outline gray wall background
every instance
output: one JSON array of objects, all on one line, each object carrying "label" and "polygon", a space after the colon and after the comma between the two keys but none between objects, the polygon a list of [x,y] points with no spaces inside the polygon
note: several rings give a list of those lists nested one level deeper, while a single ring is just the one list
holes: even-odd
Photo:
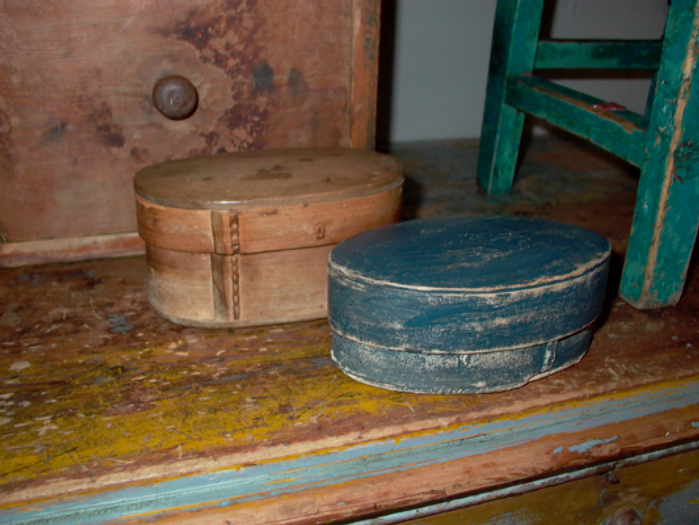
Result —
[{"label": "gray wall background", "polygon": [[[392,68],[392,80],[388,91],[380,92],[378,104],[387,106],[388,138],[392,142],[462,138],[475,138],[479,137],[483,111],[491,40],[496,0],[394,0],[395,28],[387,26],[392,40],[386,47],[392,54],[393,62],[382,66]],[[596,38],[653,39],[662,37],[667,11],[667,0],[557,0],[552,3],[551,38]],[[638,79],[566,80],[561,83],[605,100],[616,102],[638,112],[644,111],[650,80]]]}]

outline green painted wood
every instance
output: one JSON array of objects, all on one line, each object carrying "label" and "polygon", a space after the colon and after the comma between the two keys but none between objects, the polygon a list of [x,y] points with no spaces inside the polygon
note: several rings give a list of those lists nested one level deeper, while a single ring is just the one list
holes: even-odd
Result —
[{"label": "green painted wood", "polygon": [[652,308],[676,304],[681,295],[696,235],[699,218],[699,166],[696,146],[699,142],[699,98],[693,86],[693,76],[699,54],[699,8],[697,0],[674,0],[670,8],[665,34],[665,40],[649,127],[650,132],[646,141],[646,157],[643,163],[632,228],[620,291],[622,297],[637,308]]},{"label": "green painted wood", "polygon": [[544,0],[500,0],[496,9],[485,108],[485,115],[482,128],[478,167],[478,181],[481,188],[489,193],[503,193],[509,191],[512,184],[525,115],[505,102],[508,77],[532,70],[534,62]]},{"label": "green painted wood", "polygon": [[478,170],[479,186],[488,193],[508,192],[513,180],[524,114],[532,114],[585,138],[642,169],[634,220],[619,295],[637,308],[653,308],[675,305],[681,296],[699,221],[699,182],[696,146],[699,142],[699,103],[692,82],[698,54],[697,37],[699,33],[697,0],[677,0],[671,4],[649,111],[643,116],[627,112],[606,112],[593,109],[595,99],[528,76],[534,68],[568,67],[625,68],[655,67],[659,46],[657,42],[617,42],[604,46],[598,43],[536,42],[541,14],[541,1],[526,3],[513,0],[498,0]]},{"label": "green painted wood", "polygon": [[538,43],[534,68],[539,69],[588,69],[592,68],[605,69],[655,69],[659,67],[662,48],[662,42],[658,40],[632,41],[549,40],[543,40]]},{"label": "green painted wood", "polygon": [[605,103],[602,100],[583,94],[550,81],[527,75],[522,75],[510,80],[508,86],[507,103],[523,112],[543,119],[557,126],[594,143],[640,168],[643,161],[643,149],[646,133],[643,116],[629,111],[607,111],[593,106]]},{"label": "green painted wood", "polygon": [[652,77],[651,84],[647,96],[646,105],[643,117],[647,128],[647,126],[650,120],[653,104],[655,94],[658,80],[658,71],[656,70]]},{"label": "green painted wood", "polygon": [[[499,498],[479,504],[478,499],[471,505],[452,511],[401,522],[401,525],[545,525],[553,524],[597,525],[646,524],[686,525],[699,523],[699,451],[694,450],[676,455],[670,455],[642,463],[632,459],[628,462],[620,461],[609,465],[606,471],[599,467],[592,475],[553,485],[546,486],[546,480],[537,480],[544,488],[537,490],[524,491],[507,498]],[[516,486],[504,490],[517,491]],[[385,525],[377,520],[373,525]],[[419,509],[416,513],[426,511]]]}]

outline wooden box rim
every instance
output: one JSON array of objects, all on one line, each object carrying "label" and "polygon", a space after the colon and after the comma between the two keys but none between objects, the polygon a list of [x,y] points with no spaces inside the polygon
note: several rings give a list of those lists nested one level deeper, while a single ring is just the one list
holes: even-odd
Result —
[{"label": "wooden box rim", "polygon": [[375,194],[395,188],[403,183],[402,166],[395,158],[378,152],[345,148],[306,148],[238,152],[176,160],[149,166],[137,172],[134,178],[134,188],[136,195],[151,203],[169,207],[194,210],[245,210],[284,205],[312,204]]}]

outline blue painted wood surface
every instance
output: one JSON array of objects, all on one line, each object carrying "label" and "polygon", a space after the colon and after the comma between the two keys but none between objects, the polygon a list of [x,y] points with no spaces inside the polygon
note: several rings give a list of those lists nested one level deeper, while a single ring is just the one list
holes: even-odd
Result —
[{"label": "blue painted wood surface", "polygon": [[331,253],[329,263],[329,322],[334,331],[333,356],[345,372],[370,384],[415,392],[481,392],[508,389],[577,362],[588,348],[589,334],[583,333],[601,311],[607,279],[610,245],[602,236],[584,229],[544,220],[515,217],[447,217],[407,222],[369,231],[342,242]]},{"label": "blue painted wood surface", "polygon": [[479,353],[432,354],[420,352],[390,350],[358,342],[338,334],[333,334],[332,357],[341,369],[349,376],[364,383],[383,388],[416,393],[447,393],[451,394],[496,392],[520,387],[531,381],[561,370],[580,361],[588,349],[593,332],[589,328],[552,342],[510,350]]},{"label": "blue painted wood surface", "polygon": [[[426,433],[420,432],[394,439],[382,439],[356,445],[245,465],[130,487],[63,498],[59,500],[20,507],[0,509],[0,525],[73,525],[77,523],[111,523],[130,518],[135,521],[174,516],[183,509],[224,509],[230,506],[259,503],[263,504],[271,498],[288,496],[312,488],[321,489],[358,480],[368,484],[388,472],[407,472],[416,468],[430,466],[439,468],[455,461],[462,461],[492,454],[503,454],[524,444],[533,444],[552,435],[559,436],[571,446],[565,449],[548,444],[545,448],[547,455],[560,456],[571,451],[578,457],[585,457],[596,444],[592,442],[578,443],[579,433],[621,423],[631,424],[639,418],[699,405],[699,382],[694,380],[636,392],[589,400],[585,403],[560,404],[555,411],[544,409],[510,417],[453,426]],[[608,443],[620,444],[627,438],[616,434],[603,434]]]},{"label": "blue painted wood surface", "polygon": [[[165,322],[149,309],[145,286],[146,264],[142,258],[127,258],[0,271],[0,289],[5,315],[0,326],[0,400],[2,440],[0,507],[5,521],[76,524],[75,513],[84,511],[82,523],[227,523],[253,525],[350,522],[354,519],[407,518],[393,513],[474,496],[478,500],[509,495],[496,490],[502,486],[530,491],[529,479],[563,482],[556,473],[587,473],[584,469],[699,439],[699,330],[695,315],[699,305],[699,274],[694,274],[685,299],[674,309],[645,313],[611,298],[584,360],[569,369],[519,389],[486,395],[442,396],[402,393],[370,387],[346,377],[330,359],[331,329],[322,321],[232,330],[196,330]],[[475,172],[462,166],[475,166],[475,143],[437,144],[400,149],[408,174],[422,188],[418,217],[446,214],[533,214],[585,226],[604,235],[621,254],[633,212],[634,178],[615,163],[584,153],[554,137],[537,137],[527,155],[522,183],[509,195],[494,198],[472,191],[461,195],[454,187],[475,188]]]}]

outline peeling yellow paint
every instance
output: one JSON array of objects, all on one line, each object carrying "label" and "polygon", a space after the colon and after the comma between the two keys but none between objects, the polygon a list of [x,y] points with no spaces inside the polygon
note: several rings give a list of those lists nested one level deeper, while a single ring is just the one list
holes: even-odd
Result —
[{"label": "peeling yellow paint", "polygon": [[[374,389],[347,379],[332,364],[329,358],[329,343],[306,344],[297,354],[298,360],[328,358],[317,366],[322,370],[322,381],[313,373],[303,373],[292,382],[276,380],[275,367],[280,359],[276,354],[239,353],[230,362],[213,364],[208,358],[172,356],[168,343],[148,348],[149,360],[141,365],[130,361],[141,348],[121,349],[117,355],[104,351],[105,361],[86,370],[84,359],[67,361],[56,367],[49,364],[19,381],[45,385],[43,398],[57,401],[50,404],[33,402],[15,413],[11,423],[24,427],[0,426],[4,445],[0,451],[1,477],[4,483],[60,473],[67,469],[95,470],[104,465],[128,465],[133,462],[165,456],[180,459],[202,454],[215,455],[217,450],[227,450],[279,441],[300,431],[298,427],[314,427],[332,419],[380,413],[404,402],[399,395]],[[25,386],[17,385],[17,401],[28,392]],[[332,409],[326,400],[332,400]]]}]

